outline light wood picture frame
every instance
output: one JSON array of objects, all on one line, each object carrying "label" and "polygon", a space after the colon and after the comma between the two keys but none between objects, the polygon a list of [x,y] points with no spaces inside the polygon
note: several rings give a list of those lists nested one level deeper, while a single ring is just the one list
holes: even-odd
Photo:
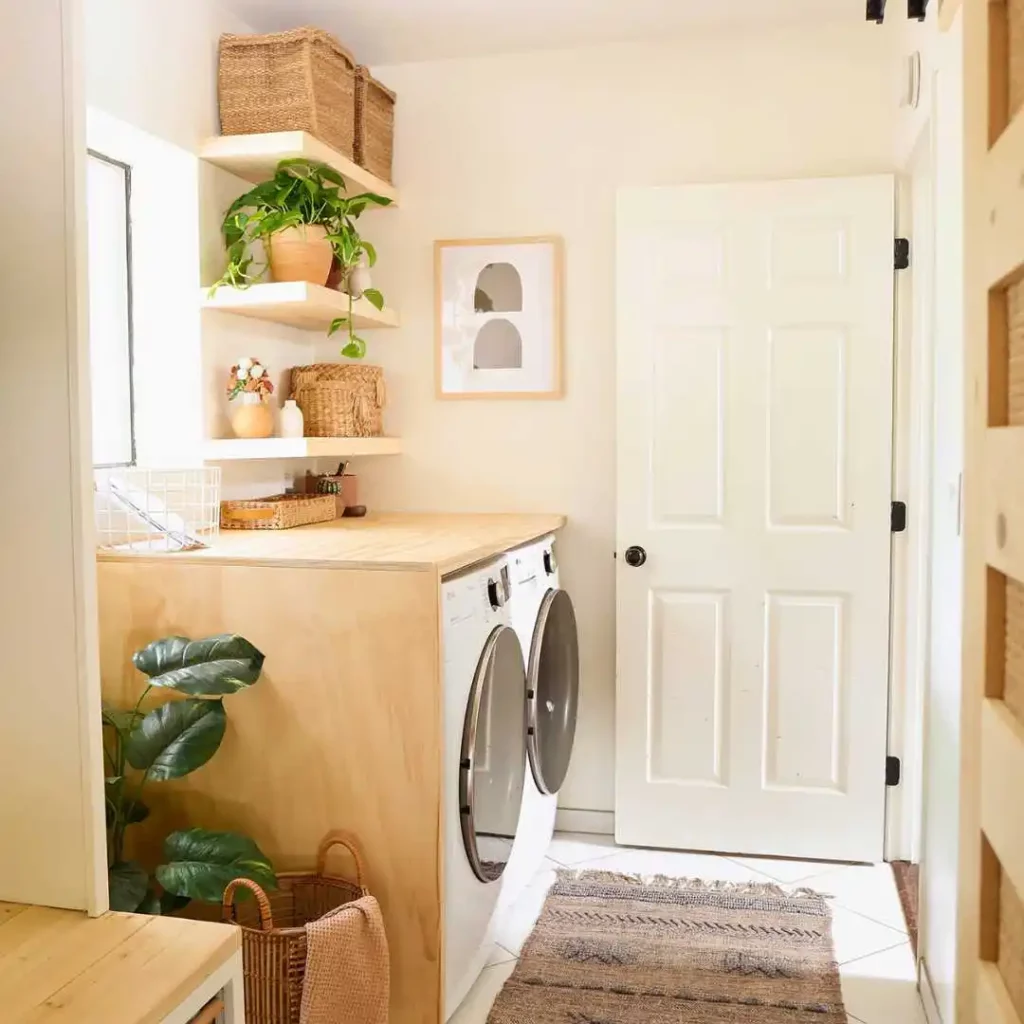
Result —
[{"label": "light wood picture frame", "polygon": [[441,400],[509,399],[521,400],[558,399],[564,397],[563,309],[564,242],[554,235],[505,238],[455,239],[435,241],[435,394]]}]

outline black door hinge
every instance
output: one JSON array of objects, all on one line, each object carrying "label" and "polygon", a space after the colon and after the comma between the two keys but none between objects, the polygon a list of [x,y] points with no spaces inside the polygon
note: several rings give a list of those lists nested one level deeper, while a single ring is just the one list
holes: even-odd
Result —
[{"label": "black door hinge", "polygon": [[891,756],[887,756],[886,761],[886,787],[895,787],[899,785],[901,780],[901,761],[899,757]]},{"label": "black door hinge", "polygon": [[910,264],[910,241],[906,238],[896,238],[894,245],[894,265],[896,270],[904,270],[909,268]]},{"label": "black door hinge", "polygon": [[905,502],[899,501],[893,501],[891,504],[891,532],[896,533],[901,533],[906,531],[907,527],[907,506]]}]

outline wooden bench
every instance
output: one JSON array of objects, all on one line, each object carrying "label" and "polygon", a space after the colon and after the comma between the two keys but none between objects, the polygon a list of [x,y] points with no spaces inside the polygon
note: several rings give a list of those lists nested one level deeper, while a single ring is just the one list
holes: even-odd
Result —
[{"label": "wooden bench", "polygon": [[0,902],[0,1018],[7,1024],[190,1024],[214,998],[223,1000],[223,1013],[218,1015],[225,1024],[244,1024],[240,932],[232,926],[172,918],[110,913],[94,919],[77,912]]}]

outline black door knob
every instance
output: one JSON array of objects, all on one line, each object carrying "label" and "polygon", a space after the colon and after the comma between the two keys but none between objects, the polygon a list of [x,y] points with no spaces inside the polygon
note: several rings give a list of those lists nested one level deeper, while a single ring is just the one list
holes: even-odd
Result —
[{"label": "black door knob", "polygon": [[639,546],[630,546],[625,553],[625,560],[627,565],[636,568],[643,566],[647,560],[647,554],[644,548]]}]

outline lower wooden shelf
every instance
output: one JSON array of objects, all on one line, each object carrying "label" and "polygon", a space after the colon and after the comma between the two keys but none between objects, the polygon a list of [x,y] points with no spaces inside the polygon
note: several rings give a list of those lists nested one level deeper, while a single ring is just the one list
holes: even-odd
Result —
[{"label": "lower wooden shelf", "polygon": [[248,460],[338,458],[362,456],[398,455],[402,450],[401,438],[388,437],[316,438],[218,439],[207,441],[204,450],[204,459],[209,462]]}]

